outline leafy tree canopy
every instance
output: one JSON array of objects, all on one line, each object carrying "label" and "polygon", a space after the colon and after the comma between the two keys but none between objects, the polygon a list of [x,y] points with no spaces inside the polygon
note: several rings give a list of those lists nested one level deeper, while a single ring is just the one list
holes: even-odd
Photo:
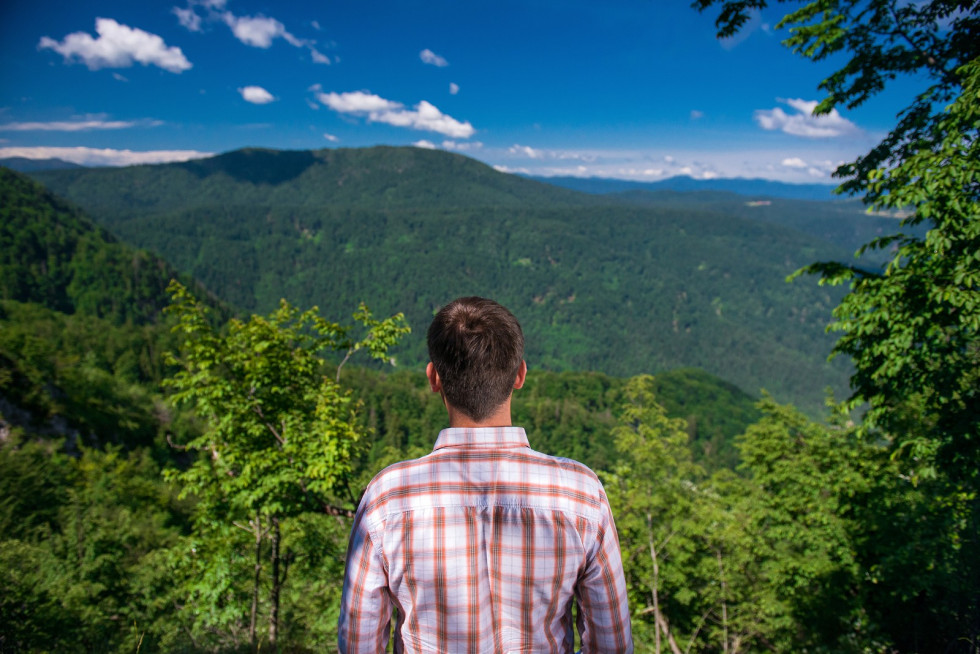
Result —
[{"label": "leafy tree canopy", "polygon": [[[871,209],[891,208],[911,211],[901,223],[902,232],[873,240],[861,249],[891,249],[891,258],[883,270],[874,272],[835,263],[815,263],[799,272],[819,275],[823,284],[850,284],[850,291],[835,311],[831,329],[843,332],[833,352],[850,355],[855,362],[850,406],[870,403],[867,425],[880,427],[895,435],[898,449],[912,455],[919,475],[934,476],[938,464],[952,477],[980,483],[980,297],[980,149],[977,141],[980,110],[980,4],[977,0],[910,2],[895,0],[800,0],[778,25],[790,29],[784,44],[800,55],[816,61],[844,53],[848,61],[819,85],[827,94],[814,111],[820,115],[841,106],[853,109],[884,89],[889,81],[902,74],[924,80],[925,87],[899,115],[892,131],[868,153],[838,168],[835,174],[843,180],[838,192],[862,195]],[[767,0],[697,0],[693,5],[702,11],[719,4],[718,36],[731,36],[745,23],[751,11],[767,7]],[[908,234],[913,226],[925,226],[928,231]]]}]

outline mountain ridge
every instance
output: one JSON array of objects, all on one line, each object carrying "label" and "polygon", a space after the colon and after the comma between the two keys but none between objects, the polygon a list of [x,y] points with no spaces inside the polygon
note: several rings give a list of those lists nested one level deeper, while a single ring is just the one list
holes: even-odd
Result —
[{"label": "mountain ridge", "polygon": [[[364,299],[377,314],[404,311],[417,331],[428,322],[434,310],[453,297],[474,294],[494,297],[511,308],[526,326],[530,364],[552,370],[599,370],[619,377],[694,365],[752,392],[764,386],[780,398],[820,412],[826,385],[842,394],[846,388],[847,364],[825,362],[833,340],[823,330],[842,292],[802,281],[787,286],[785,276],[816,259],[846,259],[850,252],[791,228],[720,213],[668,206],[648,207],[568,190],[498,172],[463,156],[418,148],[382,148],[288,152],[247,149],[193,162],[114,169],[49,171],[34,175],[74,202],[125,241],[156,251],[230,302],[247,311],[268,312],[282,296],[299,305],[318,304],[327,315],[345,316]],[[401,363],[416,366],[425,363],[424,339],[413,336],[397,354]]]},{"label": "mountain ridge", "polygon": [[730,192],[745,196],[810,200],[831,201],[838,198],[833,192],[836,184],[799,184],[782,182],[760,178],[726,178],[698,179],[682,175],[649,182],[613,178],[560,176],[550,177],[527,175],[527,178],[548,183],[565,188],[595,194],[607,194],[635,190],[660,191],[715,191]]}]

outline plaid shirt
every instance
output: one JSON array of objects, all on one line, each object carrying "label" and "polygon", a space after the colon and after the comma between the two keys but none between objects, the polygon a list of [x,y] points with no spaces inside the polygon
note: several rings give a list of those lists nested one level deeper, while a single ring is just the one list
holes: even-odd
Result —
[{"label": "plaid shirt", "polygon": [[459,652],[542,652],[569,653],[573,651],[572,598],[578,602],[577,621],[583,652],[633,652],[625,585],[616,530],[605,493],[595,473],[580,463],[532,451],[522,427],[442,430],[431,455],[389,466],[369,484],[355,517],[349,548],[339,624],[340,652],[382,652],[387,644],[392,608],[397,609],[395,652],[428,652],[440,654]]}]

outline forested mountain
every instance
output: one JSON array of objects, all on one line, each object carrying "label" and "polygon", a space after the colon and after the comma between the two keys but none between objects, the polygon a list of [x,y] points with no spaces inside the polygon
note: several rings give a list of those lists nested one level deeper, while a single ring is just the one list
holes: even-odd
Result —
[{"label": "forested mountain", "polygon": [[[753,392],[763,387],[816,413],[822,405],[825,386],[844,394],[846,364],[825,362],[832,340],[823,330],[841,293],[805,281],[786,285],[785,276],[815,259],[846,259],[853,253],[792,229],[718,212],[665,206],[647,207],[575,192],[502,173],[459,155],[418,148],[381,148],[303,152],[244,150],[186,163],[111,169],[36,172],[36,178],[79,205],[124,241],[155,250],[228,301],[248,311],[269,311],[283,297],[300,305],[318,304],[328,315],[343,315],[363,299],[382,315],[404,310],[411,326],[424,326],[435,309],[455,295],[478,294],[496,297],[520,316],[527,332],[531,368],[591,370],[622,376],[688,366],[699,367]],[[396,354],[401,364],[420,364],[425,356],[422,338],[412,338]]]},{"label": "forested mountain", "polygon": [[574,190],[597,194],[605,194],[635,191],[669,191],[690,192],[719,191],[742,195],[804,200],[829,201],[835,197],[833,193],[834,185],[822,184],[792,184],[763,179],[723,178],[711,179],[695,179],[689,176],[677,176],[657,181],[647,182],[595,177],[543,177],[529,176],[529,178]]},{"label": "forested mountain", "polygon": [[[240,529],[195,531],[206,503],[199,495],[179,497],[183,484],[171,480],[194,461],[185,444],[207,428],[200,417],[167,403],[160,383],[176,372],[162,355],[183,347],[158,309],[170,302],[159,286],[175,271],[156,257],[119,243],[76,209],[18,174],[0,169],[2,296],[0,300],[0,543],[0,651],[244,651],[235,645],[244,635],[239,602],[253,574],[242,568],[253,542]],[[575,456],[598,468],[619,460],[613,433],[626,396],[625,380],[598,373],[534,371],[515,401],[515,418],[527,426],[532,444],[556,454]],[[445,409],[416,370],[390,373],[347,367],[342,380],[364,410],[352,414],[363,437],[354,460],[345,506],[351,511],[364,484],[388,461],[427,450],[446,421]],[[289,567],[289,583],[283,592],[282,637],[292,651],[314,651],[335,640],[336,606],[349,523],[311,510],[284,525],[284,565]],[[678,370],[656,378],[671,413],[685,423],[694,457],[712,469],[735,465],[733,438],[759,416],[751,397],[699,370]],[[207,301],[219,322],[228,314],[220,305]],[[264,361],[270,353],[241,353]],[[264,594],[259,607],[264,615],[269,605]],[[219,337],[234,327],[217,329]]]},{"label": "forested mountain", "polygon": [[[700,191],[696,192],[632,190],[615,193],[609,197],[635,206],[693,209],[718,213],[787,227],[838,245],[853,254],[862,246],[876,238],[894,233],[900,220],[899,215],[869,214],[859,200],[838,200],[833,202],[772,197],[766,199],[723,191]],[[889,251],[870,251],[861,258],[861,265],[874,268],[891,256]],[[912,226],[905,230],[924,235],[925,228]]]},{"label": "forested mountain", "polygon": [[[75,208],[21,174],[0,167],[0,369],[0,425],[7,434],[11,428],[93,444],[115,443],[127,447],[150,446],[164,426],[153,388],[164,376],[163,352],[176,346],[161,310],[170,303],[165,289],[178,272],[157,256],[121,243]],[[185,279],[223,319],[229,311],[193,281]]]},{"label": "forested mountain", "polygon": [[0,168],[0,299],[36,303],[64,313],[80,312],[118,322],[148,323],[158,321],[162,307],[167,303],[165,290],[170,279],[177,276],[177,271],[159,258],[120,243],[104,229],[96,226],[76,208],[55,197],[29,178],[4,168]]},{"label": "forested mountain", "polygon": [[[21,174],[0,167],[0,364],[0,420],[33,433],[78,437],[92,444],[116,443],[129,447],[163,443],[160,429],[183,429],[169,424],[169,411],[160,412],[157,386],[168,372],[162,353],[178,346],[162,311],[170,302],[166,284],[178,275],[174,268],[154,255],[119,242],[80,211]],[[603,464],[611,459],[612,441],[607,428],[622,398],[623,380],[598,373],[567,372],[557,376],[536,370],[529,379],[528,391],[516,398],[516,410],[528,420],[530,436],[540,448]],[[734,465],[732,438],[756,417],[751,398],[738,389],[699,370],[677,370],[657,378],[670,413],[688,421],[693,445],[709,465]],[[388,377],[364,370],[346,373],[367,405],[366,421],[377,436],[369,462],[390,446],[402,448],[428,442],[445,421],[440,401],[429,393],[418,371],[407,371]],[[190,278],[182,278],[211,308],[219,322],[227,319],[231,311]]]},{"label": "forested mountain", "polygon": [[41,159],[34,159],[22,157],[10,157],[6,158],[0,158],[0,166],[5,167],[18,172],[32,172],[46,170],[81,168],[84,166],[70,162],[55,158]]}]

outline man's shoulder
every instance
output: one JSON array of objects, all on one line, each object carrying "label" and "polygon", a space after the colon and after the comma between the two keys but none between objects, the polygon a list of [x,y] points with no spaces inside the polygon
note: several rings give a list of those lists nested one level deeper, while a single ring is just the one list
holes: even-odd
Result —
[{"label": "man's shoulder", "polygon": [[419,474],[422,469],[426,467],[433,453],[429,453],[423,456],[412,459],[407,459],[388,465],[376,474],[368,484],[365,490],[366,493],[372,491],[376,492],[381,489],[402,485],[405,479]]},{"label": "man's shoulder", "polygon": [[533,450],[529,451],[534,455],[540,458],[543,464],[549,465],[570,475],[581,477],[586,483],[593,483],[601,487],[601,483],[596,473],[588,466],[576,460],[570,458],[551,455]]},{"label": "man's shoulder", "polygon": [[588,516],[597,515],[601,506],[608,503],[602,484],[595,472],[585,464],[569,458],[546,454],[525,446],[520,448],[486,449],[457,448],[436,450],[418,458],[401,461],[387,466],[374,477],[365,490],[360,510],[378,516],[430,504],[466,504],[476,496],[493,497],[497,501],[506,496],[521,497],[524,502],[534,495]]}]

